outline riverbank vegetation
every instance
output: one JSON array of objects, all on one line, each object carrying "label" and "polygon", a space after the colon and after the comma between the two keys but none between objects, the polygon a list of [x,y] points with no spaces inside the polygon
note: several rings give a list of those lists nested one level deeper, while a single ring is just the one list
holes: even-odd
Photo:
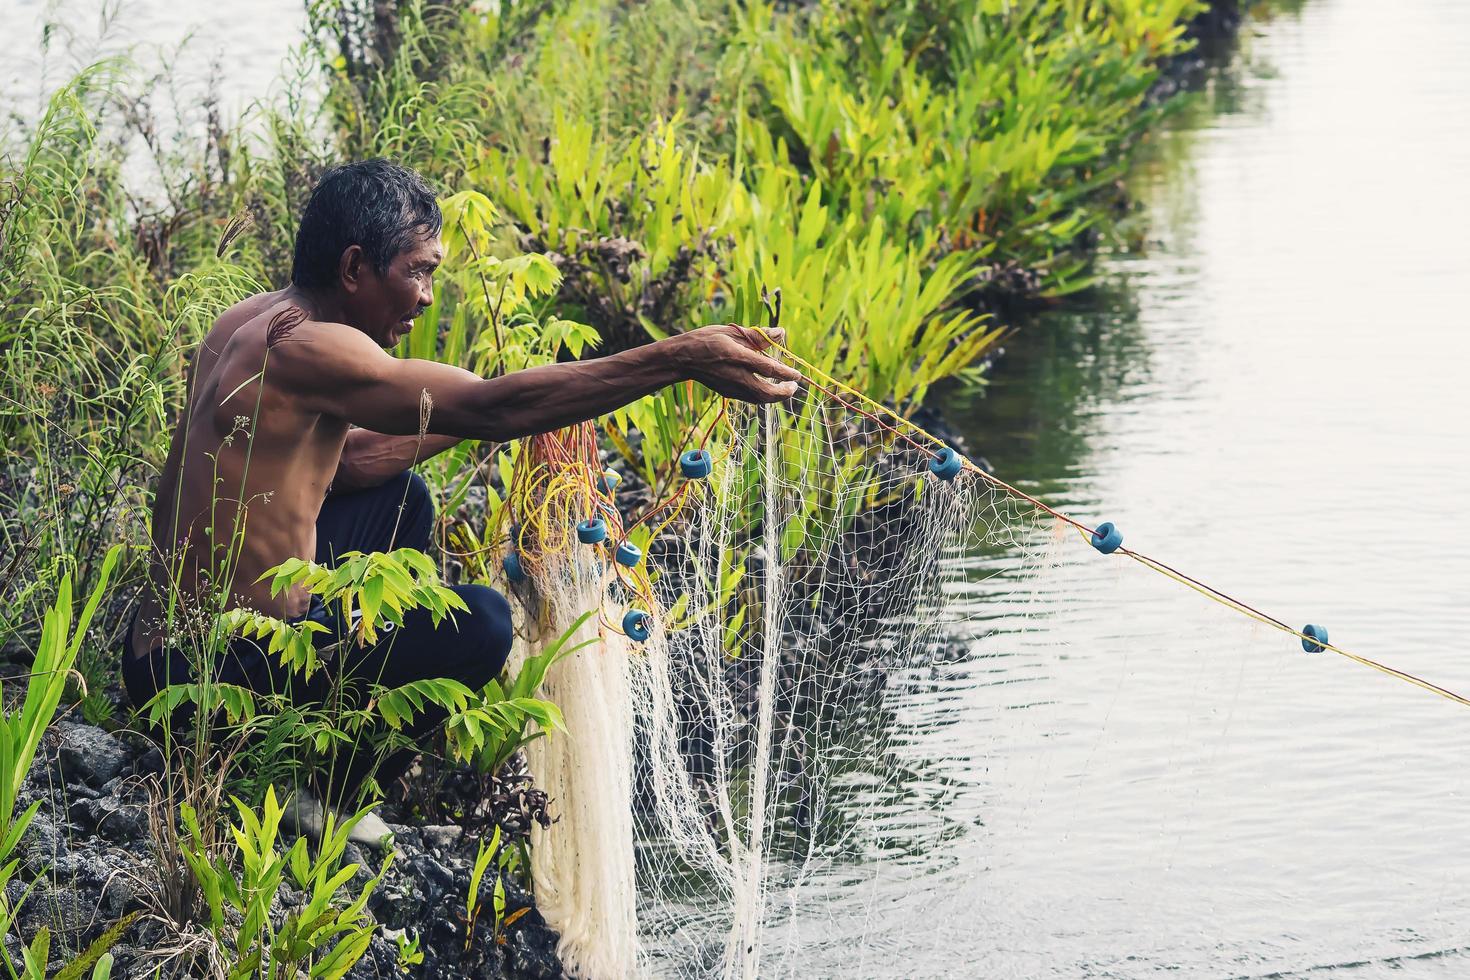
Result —
[{"label": "riverbank vegetation", "polygon": [[[65,916],[53,896],[77,886],[42,852],[21,847],[38,807],[63,837],[72,811],[36,791],[40,734],[55,716],[136,734],[146,720],[118,696],[116,649],[149,556],[148,510],[195,344],[224,307],[287,281],[295,219],[320,172],[345,159],[384,155],[422,171],[443,194],[447,259],[430,307],[402,350],[491,373],[622,349],[708,322],[765,323],[775,289],[792,350],[830,374],[903,412],[915,411],[939,382],[976,382],[1005,325],[993,312],[1008,303],[1054,301],[1088,285],[1092,260],[1129,210],[1123,177],[1132,150],[1173,103],[1153,96],[1161,70],[1189,46],[1185,27],[1206,5],[1192,0],[930,0],[791,3],[682,0],[394,4],[325,0],[310,5],[309,34],[285,65],[278,89],[238,120],[224,119],[215,100],[171,108],[159,80],[120,60],[94,64],[60,87],[39,117],[8,128],[0,169],[0,639],[10,666],[0,744],[0,859],[6,944],[0,967],[11,976],[79,975],[112,962],[97,942],[128,944],[128,975],[344,976],[379,943],[403,969],[423,970],[424,950],[406,933],[390,944],[364,915],[389,868],[353,860],[335,837],[314,856],[277,838],[281,808],[271,789],[363,717],[311,719],[218,692],[178,692],[226,713],[236,739],[205,738],[145,769],[136,895],[103,915]],[[506,905],[505,888],[524,892],[528,821],[548,819],[513,751],[538,727],[556,728],[555,708],[533,697],[544,662],[484,691],[420,690],[374,701],[380,721],[436,698],[456,712],[442,765],[387,793],[399,815],[459,824],[497,844],[470,849],[473,887],[457,943],[428,953],[445,976],[529,970],[506,936],[533,919]],[[438,578],[501,584],[495,528],[514,448],[466,445],[421,467],[440,499],[442,555],[398,555],[406,603],[435,601]],[[709,395],[680,386],[616,414],[605,426],[607,459],[632,478],[622,501],[635,511],[671,483],[686,435],[710,417]],[[200,661],[233,629],[276,637],[283,655],[304,649],[281,625],[222,619],[209,626]],[[282,571],[378,605],[365,561],[357,581],[339,582],[314,567]],[[72,623],[72,594],[92,597]]]}]

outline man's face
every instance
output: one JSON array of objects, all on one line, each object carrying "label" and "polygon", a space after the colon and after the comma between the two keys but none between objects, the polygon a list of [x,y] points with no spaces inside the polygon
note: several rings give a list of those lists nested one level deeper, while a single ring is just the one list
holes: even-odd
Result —
[{"label": "man's face", "polygon": [[358,265],[355,289],[351,291],[351,320],[385,349],[392,347],[412,329],[414,321],[433,301],[432,281],[434,272],[444,257],[440,237],[436,234],[417,241],[392,259],[385,275],[379,276],[368,261],[362,260]]}]

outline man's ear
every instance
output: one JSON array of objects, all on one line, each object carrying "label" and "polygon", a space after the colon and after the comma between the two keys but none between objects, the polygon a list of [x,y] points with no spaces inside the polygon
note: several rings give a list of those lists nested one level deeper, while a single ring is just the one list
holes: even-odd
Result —
[{"label": "man's ear", "polygon": [[339,261],[339,279],[345,291],[351,294],[356,292],[363,284],[363,275],[366,263],[363,249],[358,245],[354,244],[347,247],[343,252]]}]

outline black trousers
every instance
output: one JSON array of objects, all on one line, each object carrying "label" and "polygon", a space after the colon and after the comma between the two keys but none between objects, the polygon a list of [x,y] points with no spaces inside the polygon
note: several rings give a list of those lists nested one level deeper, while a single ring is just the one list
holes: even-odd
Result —
[{"label": "black trousers", "polygon": [[[512,643],[512,621],[508,603],[497,591],[477,584],[452,587],[468,608],[434,626],[428,610],[416,609],[405,613],[403,627],[381,632],[377,643],[362,648],[345,642],[310,679],[287,671],[262,645],[246,638],[233,639],[215,667],[217,681],[245,686],[256,692],[285,694],[300,707],[317,707],[329,702],[346,708],[361,707],[372,684],[394,687],[427,678],[452,678],[475,690],[500,674]],[[317,521],[317,562],[331,565],[347,551],[387,551],[400,547],[427,549],[434,519],[431,495],[421,476],[408,472],[378,487],[330,496],[325,500]],[[380,784],[386,786],[409,767],[417,750],[401,749],[381,759],[359,736],[359,747],[338,753],[330,772],[319,774],[317,789],[340,803],[349,802],[364,779],[375,773]],[[141,706],[165,685],[193,680],[187,656],[177,649],[163,648],[137,659],[125,647],[122,658],[124,684],[132,701]],[[318,647],[332,646],[350,630],[317,601],[307,615],[329,627],[317,636]],[[429,708],[405,728],[415,742],[443,724],[448,715],[440,708]]]}]

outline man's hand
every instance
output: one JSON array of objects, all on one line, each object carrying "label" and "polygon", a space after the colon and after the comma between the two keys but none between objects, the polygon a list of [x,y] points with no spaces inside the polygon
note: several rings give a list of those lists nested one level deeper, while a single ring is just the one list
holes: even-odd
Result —
[{"label": "man's hand", "polygon": [[785,333],[779,329],[761,331],[732,324],[703,327],[678,336],[679,355],[689,376],[723,396],[759,404],[779,402],[790,398],[797,392],[797,383],[804,378],[798,371],[762,353],[773,343],[784,343]]}]

